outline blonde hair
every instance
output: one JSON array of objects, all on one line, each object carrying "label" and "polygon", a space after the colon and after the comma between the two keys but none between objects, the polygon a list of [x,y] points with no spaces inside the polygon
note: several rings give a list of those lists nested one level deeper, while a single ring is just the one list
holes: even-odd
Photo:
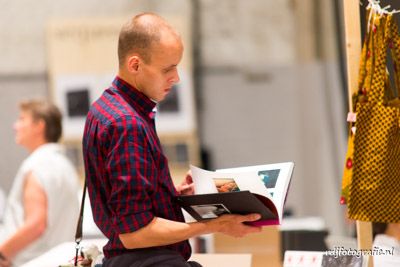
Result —
[{"label": "blonde hair", "polygon": [[146,63],[150,63],[151,59],[151,53],[154,43],[157,43],[161,41],[163,30],[174,34],[178,37],[179,35],[162,17],[154,13],[146,12],[147,13],[142,13],[135,16],[122,26],[119,36],[118,45],[118,54],[119,66],[122,67],[128,54],[134,52],[139,54]]},{"label": "blonde hair", "polygon": [[62,133],[62,115],[59,109],[53,104],[46,101],[40,100],[27,100],[20,103],[19,107],[21,111],[30,112],[34,121],[41,120],[45,121],[45,139],[49,142],[58,142],[61,137]]}]

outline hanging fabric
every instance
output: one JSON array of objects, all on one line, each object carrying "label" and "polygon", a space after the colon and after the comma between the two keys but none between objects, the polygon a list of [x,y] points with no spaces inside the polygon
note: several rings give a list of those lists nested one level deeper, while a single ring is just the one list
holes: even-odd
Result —
[{"label": "hanging fabric", "polygon": [[356,107],[357,103],[362,102],[366,102],[366,94],[371,88],[371,81],[373,76],[372,51],[375,51],[372,46],[373,46],[372,37],[372,31],[370,31],[370,24],[372,17],[372,11],[367,12],[367,17],[366,21],[368,26],[364,39],[361,53],[360,62],[358,82],[358,92],[352,96],[353,108],[349,113],[347,117],[349,134],[348,132],[348,141],[346,157],[345,164],[342,181],[342,187],[340,203],[343,204],[347,204],[348,200],[348,195],[352,177],[353,173],[354,151],[354,141],[356,114]]},{"label": "hanging fabric", "polygon": [[388,73],[386,67],[387,49],[391,47],[391,54],[394,62],[395,84],[398,89],[399,83],[399,76],[400,42],[397,26],[391,14],[377,14],[370,10],[370,21],[361,56],[359,79],[359,92],[354,96],[355,110],[355,122],[351,122],[348,149],[342,187],[343,202],[347,201],[349,218],[362,221],[387,222],[400,222],[400,117],[399,100],[395,97],[397,93],[392,90]]}]

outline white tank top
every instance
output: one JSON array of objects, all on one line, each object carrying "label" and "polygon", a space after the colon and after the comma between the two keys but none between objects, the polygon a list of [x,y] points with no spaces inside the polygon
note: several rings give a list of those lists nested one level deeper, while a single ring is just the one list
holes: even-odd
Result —
[{"label": "white tank top", "polygon": [[13,260],[14,266],[19,266],[28,261],[42,254],[58,244],[67,241],[72,241],[74,237],[79,210],[79,200],[78,193],[80,188],[77,174],[72,164],[66,157],[61,146],[55,143],[48,143],[37,148],[23,163],[18,171],[8,197],[3,219],[3,223],[0,235],[0,243],[16,232],[18,228],[22,226],[24,222],[23,189],[24,181],[28,174],[31,172],[43,188],[47,196],[48,210],[48,218],[46,230],[41,237],[31,244],[17,255],[17,257]]}]

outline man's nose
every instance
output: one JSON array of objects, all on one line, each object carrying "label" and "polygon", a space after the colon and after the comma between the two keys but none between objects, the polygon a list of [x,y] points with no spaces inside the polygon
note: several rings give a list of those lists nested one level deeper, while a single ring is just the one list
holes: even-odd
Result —
[{"label": "man's nose", "polygon": [[179,70],[175,70],[174,75],[171,80],[172,83],[175,84],[179,83],[180,81],[180,77],[178,71]]}]

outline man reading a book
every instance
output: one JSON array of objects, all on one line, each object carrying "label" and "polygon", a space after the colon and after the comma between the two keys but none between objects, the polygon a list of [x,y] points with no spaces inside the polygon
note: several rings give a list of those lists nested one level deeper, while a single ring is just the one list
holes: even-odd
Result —
[{"label": "man reading a book", "polygon": [[201,266],[197,263],[187,261],[192,253],[187,239],[198,235],[218,232],[233,236],[243,236],[250,233],[259,232],[260,228],[246,225],[242,222],[259,220],[259,214],[239,215],[224,215],[218,218],[204,222],[185,223],[180,207],[174,200],[175,195],[193,193],[190,174],[186,178],[184,182],[176,188],[170,176],[167,159],[164,155],[155,128],[154,107],[167,96],[173,85],[179,82],[178,68],[183,52],[183,45],[179,34],[160,16],[150,13],[144,13],[136,16],[123,25],[120,33],[118,47],[119,71],[111,85],[91,107],[87,117],[84,133],[83,146],[87,184],[95,222],[109,240],[104,249],[105,258],[104,266],[130,266],[135,263],[143,263],[139,266]]}]

